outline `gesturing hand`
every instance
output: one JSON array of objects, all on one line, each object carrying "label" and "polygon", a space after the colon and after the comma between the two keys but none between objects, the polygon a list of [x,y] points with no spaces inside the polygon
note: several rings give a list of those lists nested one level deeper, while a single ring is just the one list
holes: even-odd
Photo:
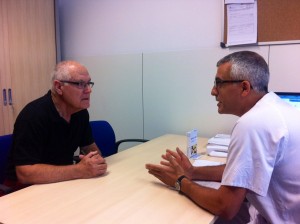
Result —
[{"label": "gesturing hand", "polygon": [[177,158],[171,154],[175,153],[176,155],[176,152],[172,152],[171,150],[167,150],[166,154],[162,156],[165,161],[161,161],[161,165],[150,164],[146,164],[146,169],[148,169],[148,172],[153,175],[161,181],[166,184],[173,187],[174,186],[176,181],[180,176],[184,174],[184,170],[182,166],[177,162]]},{"label": "gesturing hand", "polygon": [[192,179],[192,176],[194,168],[187,156],[186,156],[177,146],[176,151],[166,150],[166,154],[161,156],[163,157],[161,158],[165,159],[165,161],[161,161],[161,164],[164,165],[168,166],[169,165],[169,161],[167,158],[168,154],[175,158],[176,162],[181,166],[184,171],[184,175],[190,179]]}]

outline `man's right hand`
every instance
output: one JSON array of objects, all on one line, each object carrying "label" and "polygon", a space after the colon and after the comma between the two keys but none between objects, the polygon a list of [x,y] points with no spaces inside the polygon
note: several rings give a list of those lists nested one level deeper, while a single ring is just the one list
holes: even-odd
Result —
[{"label": "man's right hand", "polygon": [[184,175],[190,179],[193,179],[193,174],[194,168],[187,156],[177,147],[176,150],[176,152],[168,149],[166,150],[166,154],[161,156],[166,161],[162,161],[161,164],[165,165],[169,165],[168,158],[167,160],[168,155],[170,155],[175,158],[175,159],[180,166],[181,166],[184,171]]},{"label": "man's right hand", "polygon": [[107,164],[104,158],[100,156],[100,154],[96,151],[92,151],[85,155],[80,155],[80,157],[81,161],[77,164],[80,168],[81,171],[83,175],[82,179],[83,178],[87,178],[96,177],[105,174],[107,170]]}]

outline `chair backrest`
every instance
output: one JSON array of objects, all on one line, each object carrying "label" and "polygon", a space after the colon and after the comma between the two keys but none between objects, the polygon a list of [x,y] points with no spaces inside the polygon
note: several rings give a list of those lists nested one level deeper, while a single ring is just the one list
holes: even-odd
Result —
[{"label": "chair backrest", "polygon": [[3,183],[4,179],[5,171],[7,163],[8,156],[12,142],[12,134],[7,135],[1,136],[0,137],[0,183]]},{"label": "chair backrest", "polygon": [[108,122],[103,120],[98,120],[100,121],[90,121],[90,123],[92,130],[93,136],[96,144],[102,153],[102,156],[105,157],[112,155],[116,153],[117,153],[116,143],[116,139],[114,131],[112,127]]}]

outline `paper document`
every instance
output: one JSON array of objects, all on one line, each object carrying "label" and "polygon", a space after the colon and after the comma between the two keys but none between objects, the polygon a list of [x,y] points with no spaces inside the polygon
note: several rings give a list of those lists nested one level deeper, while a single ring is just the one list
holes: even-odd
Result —
[{"label": "paper document", "polygon": [[202,166],[215,166],[225,164],[221,162],[220,162],[205,160],[199,159],[194,161],[193,166],[199,167]]},{"label": "paper document", "polygon": [[230,142],[230,140],[231,136],[227,134],[218,134],[208,140],[208,144],[212,144],[225,146],[229,146]]},{"label": "paper document", "polygon": [[209,156],[216,157],[227,158],[228,154],[227,152],[214,151],[210,151],[212,152],[208,153]]},{"label": "paper document", "polygon": [[221,183],[220,182],[208,181],[193,181],[199,185],[211,188],[218,189],[221,185]]},{"label": "paper document", "polygon": [[226,158],[227,157],[228,147],[230,143],[231,137],[230,135],[226,134],[218,134],[208,140],[208,143],[206,147],[206,153],[210,156],[218,157],[222,157]]},{"label": "paper document", "polygon": [[206,146],[206,150],[207,154],[208,154],[213,151],[226,152],[228,152],[228,146],[219,145],[209,144]]},{"label": "paper document", "polygon": [[257,43],[257,1],[254,1],[254,3],[244,4],[227,4],[227,45],[229,46],[245,44]]},{"label": "paper document", "polygon": [[240,3],[238,4],[245,3],[254,3],[254,0],[225,0],[225,4],[233,4]]},{"label": "paper document", "polygon": [[[195,160],[193,164],[195,166],[212,166],[221,165],[225,163],[220,162],[204,160]],[[202,186],[208,187],[212,188],[217,189],[221,186],[221,184],[220,182],[208,181],[193,181],[196,183]]]}]

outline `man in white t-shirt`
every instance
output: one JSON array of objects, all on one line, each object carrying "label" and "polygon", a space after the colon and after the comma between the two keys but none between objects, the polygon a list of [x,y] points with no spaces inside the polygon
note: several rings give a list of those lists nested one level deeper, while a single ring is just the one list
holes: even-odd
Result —
[{"label": "man in white t-shirt", "polygon": [[[252,207],[256,209],[256,217],[249,221],[257,223],[296,223],[300,221],[300,172],[297,172],[300,168],[300,111],[282,100],[272,92],[268,93],[269,71],[268,66],[264,59],[256,53],[248,51],[242,51],[233,53],[221,59],[217,64],[218,69],[215,78],[215,82],[210,94],[216,97],[219,114],[232,114],[239,117],[232,131],[227,161],[226,165],[211,167],[193,167],[189,160],[181,150],[177,148],[176,152],[169,150],[163,156],[164,160],[161,165],[145,164],[150,173],[169,186],[173,186],[200,206],[214,214],[230,221],[238,212],[245,199],[249,201]],[[198,180],[221,181],[221,187],[217,190],[197,185],[191,180]]]}]

